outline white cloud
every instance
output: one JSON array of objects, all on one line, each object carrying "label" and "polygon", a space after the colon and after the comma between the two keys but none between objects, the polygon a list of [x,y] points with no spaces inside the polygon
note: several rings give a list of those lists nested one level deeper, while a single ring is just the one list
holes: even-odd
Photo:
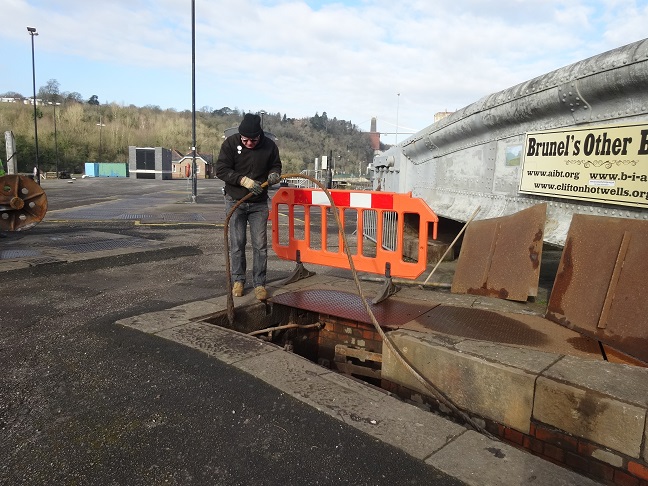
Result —
[{"label": "white cloud", "polygon": [[[532,2],[524,0],[407,0],[398,2],[384,0],[326,1],[196,0],[197,106],[228,107],[284,113],[294,117],[311,116],[317,112],[350,120],[368,129],[368,120],[374,115],[386,125],[395,124],[398,109],[400,126],[420,129],[432,123],[434,112],[459,109],[483,96],[596,54],[643,38],[648,20],[647,0],[549,0]],[[118,100],[139,105],[149,104],[188,109],[188,83],[191,65],[191,13],[189,3],[183,0],[116,0],[103,5],[83,0],[48,1],[9,0],[3,8],[3,17],[13,20],[0,34],[0,43],[13,47],[4,57],[21,69],[18,77],[0,80],[0,91],[28,91],[31,66],[24,62],[26,51],[16,52],[16,46],[27,47],[28,40],[24,25],[35,25],[39,30],[39,59],[58,56],[66,58],[64,74],[56,74],[56,63],[45,66],[55,73],[44,75],[40,85],[50,78],[66,79],[65,90],[98,95],[102,101]],[[76,80],[84,85],[69,85]]]}]

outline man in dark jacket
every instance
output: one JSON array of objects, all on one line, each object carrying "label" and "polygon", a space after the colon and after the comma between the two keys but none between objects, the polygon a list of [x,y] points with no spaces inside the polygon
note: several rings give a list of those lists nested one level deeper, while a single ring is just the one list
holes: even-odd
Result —
[{"label": "man in dark jacket", "polygon": [[267,187],[261,187],[262,183],[267,180],[269,186],[279,182],[282,166],[278,148],[274,141],[266,137],[262,129],[260,115],[246,114],[239,127],[239,133],[229,136],[222,144],[215,168],[216,176],[225,182],[226,210],[227,214],[238,201],[251,192],[253,195],[237,208],[230,220],[229,227],[230,260],[233,283],[233,296],[238,297],[243,295],[246,276],[246,231],[249,223],[253,258],[253,283],[255,295],[258,300],[265,300],[268,296],[265,288],[267,264],[267,222],[269,213]]}]

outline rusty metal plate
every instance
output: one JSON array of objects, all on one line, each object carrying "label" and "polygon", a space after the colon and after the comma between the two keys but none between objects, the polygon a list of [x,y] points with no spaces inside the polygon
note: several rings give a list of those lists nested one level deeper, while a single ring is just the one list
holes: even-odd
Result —
[{"label": "rusty metal plate", "polygon": [[479,295],[517,301],[526,301],[528,296],[537,296],[547,204],[540,204],[508,216],[472,222],[466,230],[451,289],[452,293]]},{"label": "rusty metal plate", "polygon": [[584,215],[573,215],[573,217],[551,295],[546,315],[548,319],[592,337],[620,351],[648,363],[648,301],[645,290],[648,271],[648,222],[619,218]]},{"label": "rusty metal plate", "polygon": [[503,313],[490,310],[446,305],[440,305],[409,323],[402,328],[422,332],[431,331],[447,335],[470,339],[530,348],[546,352],[585,357],[591,359],[601,360],[602,356],[597,342],[572,330],[564,328],[540,316],[510,313]]},{"label": "rusty metal plate", "polygon": [[11,174],[0,177],[0,230],[9,231],[20,231],[31,228],[42,220],[47,211],[47,198],[41,186],[29,177]]},{"label": "rusty metal plate", "polygon": [[[275,296],[270,299],[273,303],[333,316],[367,324],[372,324],[371,320],[360,297],[356,294],[327,289],[307,289],[299,291],[283,293]],[[400,300],[394,297],[376,304],[369,303],[369,307],[380,325],[387,328],[397,328],[409,321],[427,312],[437,304],[414,303]]]}]

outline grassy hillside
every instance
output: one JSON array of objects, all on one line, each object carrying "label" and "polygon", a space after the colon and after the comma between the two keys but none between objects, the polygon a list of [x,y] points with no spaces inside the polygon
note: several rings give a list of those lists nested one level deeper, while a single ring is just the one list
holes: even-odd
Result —
[{"label": "grassy hillside", "polygon": [[[102,105],[91,105],[74,101],[66,101],[56,108],[56,144],[55,140],[54,105],[41,105],[37,106],[39,160],[42,171],[53,171],[56,166],[56,146],[58,147],[59,170],[81,173],[85,162],[128,162],[128,146],[174,148],[183,153],[189,153],[192,143],[192,120],[190,111],[179,112],[152,107],[121,106],[116,104]],[[264,128],[278,137],[278,143],[284,164],[284,172],[297,172],[313,168],[315,158],[332,152],[336,162],[336,171],[356,174],[372,160],[372,153],[369,137],[350,122],[330,118],[324,113],[310,118],[292,119],[280,114],[264,114]],[[35,160],[34,113],[32,105],[19,103],[0,103],[0,131],[13,131],[16,139],[19,172],[31,173]],[[218,154],[225,129],[238,126],[243,114],[235,110],[225,108],[211,112],[199,112],[196,116],[196,139],[198,152]],[[7,161],[4,142],[0,148],[0,159]],[[98,127],[100,120],[104,126]]]}]

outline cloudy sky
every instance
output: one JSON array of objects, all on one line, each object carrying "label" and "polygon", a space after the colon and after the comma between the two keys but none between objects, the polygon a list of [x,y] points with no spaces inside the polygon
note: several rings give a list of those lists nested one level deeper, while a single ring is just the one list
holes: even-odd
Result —
[{"label": "cloudy sky", "polygon": [[[318,113],[350,121],[367,131],[375,115],[384,141],[391,144],[399,134],[421,130],[432,123],[435,112],[457,110],[485,96],[577,61],[648,37],[648,0],[399,0],[195,0],[196,28],[196,109],[229,107],[247,111],[279,112],[298,119]],[[0,50],[3,68],[0,77],[0,93],[15,91],[29,97],[32,93],[31,42],[26,27],[35,27],[36,89],[51,79],[59,80],[61,91],[77,91],[86,99],[96,94],[101,103],[152,105],[180,110],[192,109],[192,25],[191,0],[112,0],[106,3],[84,0],[3,0]]]}]

